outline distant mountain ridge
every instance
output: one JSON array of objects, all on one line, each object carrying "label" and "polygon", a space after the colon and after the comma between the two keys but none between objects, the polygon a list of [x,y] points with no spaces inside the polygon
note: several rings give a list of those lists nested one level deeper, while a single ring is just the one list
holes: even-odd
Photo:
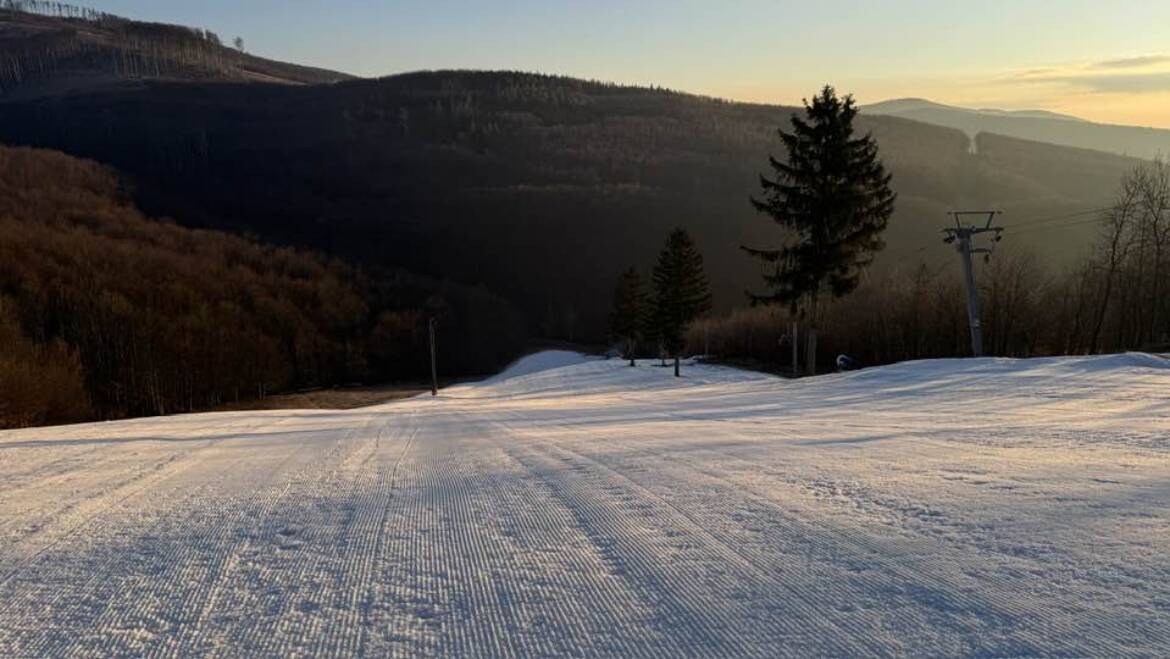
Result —
[{"label": "distant mountain ridge", "polygon": [[865,111],[876,114],[889,115],[898,115],[907,113],[929,111],[964,111],[987,116],[1065,120],[1083,123],[1090,123],[1086,120],[1075,116],[1043,110],[1007,110],[992,108],[965,108],[950,106],[921,98],[902,98],[884,101],[864,106]]},{"label": "distant mountain ridge", "polygon": [[224,45],[216,33],[196,28],[135,21],[65,4],[22,0],[0,0],[0,98],[29,98],[149,80],[264,82],[300,85],[330,83],[353,78],[343,73],[267,60]]},{"label": "distant mountain ridge", "polygon": [[863,110],[869,114],[895,116],[961,130],[971,137],[984,132],[1072,147],[1091,149],[1146,159],[1170,154],[1170,130],[1153,128],[1096,123],[1073,116],[1040,110],[1013,111],[989,109],[973,109],[950,106],[918,98],[891,100],[864,106]]}]

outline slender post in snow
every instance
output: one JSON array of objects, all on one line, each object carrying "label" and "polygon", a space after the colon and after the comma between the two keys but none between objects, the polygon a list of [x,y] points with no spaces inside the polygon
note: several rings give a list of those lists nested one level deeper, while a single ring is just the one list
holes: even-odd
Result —
[{"label": "slender post in snow", "polygon": [[435,317],[431,317],[428,324],[429,328],[430,358],[431,370],[432,396],[437,396],[438,387],[437,382],[436,333],[435,329],[436,325]]},{"label": "slender post in snow", "polygon": [[791,337],[792,359],[792,374],[794,378],[800,377],[799,356],[799,322],[794,318],[791,324]]}]

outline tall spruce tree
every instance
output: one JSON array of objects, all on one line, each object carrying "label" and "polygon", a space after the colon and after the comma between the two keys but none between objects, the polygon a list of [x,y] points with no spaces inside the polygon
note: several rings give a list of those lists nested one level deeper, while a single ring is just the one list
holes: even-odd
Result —
[{"label": "tall spruce tree", "polygon": [[629,359],[631,368],[636,365],[637,344],[645,323],[646,299],[641,276],[635,268],[631,267],[620,275],[614,292],[614,305],[611,317],[611,329],[614,336],[624,343],[625,357]]},{"label": "tall spruce tree", "polygon": [[688,325],[711,307],[711,297],[701,255],[687,232],[679,227],[671,233],[664,248],[660,253],[653,274],[654,295],[651,322],[654,335],[659,339],[664,348],[674,359],[675,377],[680,376],[680,353],[684,346],[684,333]]},{"label": "tall spruce tree", "polygon": [[792,116],[793,132],[778,131],[788,156],[784,162],[768,157],[775,177],[760,176],[763,197],[750,199],[754,207],[787,230],[782,246],[775,249],[742,248],[764,263],[764,281],[770,291],[761,295],[749,294],[754,303],[778,303],[788,305],[794,316],[804,317],[809,323],[807,361],[810,373],[815,374],[816,331],[818,302],[825,293],[837,299],[856,289],[862,271],[884,247],[882,235],[894,210],[896,195],[889,186],[891,180],[878,156],[878,145],[871,135],[855,137],[852,123],[858,111],[851,95],[839,99],[831,86],[826,86],[811,102],[805,101],[805,117]]}]

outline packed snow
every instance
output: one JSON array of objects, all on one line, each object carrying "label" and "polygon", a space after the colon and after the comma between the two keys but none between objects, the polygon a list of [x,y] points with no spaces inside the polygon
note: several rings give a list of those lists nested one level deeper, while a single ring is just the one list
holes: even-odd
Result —
[{"label": "packed snow", "polygon": [[1170,361],[1149,355],[1054,359],[925,361],[798,381],[711,366],[687,366],[680,380],[668,369],[559,353],[531,356],[500,377],[403,402],[361,410],[219,413],[0,433],[0,656],[767,656],[952,655],[1170,656]]},{"label": "packed snow", "polygon": [[582,364],[597,359],[577,352],[558,350],[548,350],[527,355],[515,361],[498,374],[473,385],[473,386],[494,385],[510,379]]}]

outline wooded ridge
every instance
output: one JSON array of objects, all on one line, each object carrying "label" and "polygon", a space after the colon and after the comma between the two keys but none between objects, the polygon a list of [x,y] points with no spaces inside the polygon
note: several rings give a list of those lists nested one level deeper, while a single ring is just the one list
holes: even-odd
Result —
[{"label": "wooded ridge", "polygon": [[492,372],[514,357],[525,345],[523,322],[506,302],[486,292],[387,269],[357,268],[301,250],[268,246],[220,232],[188,229],[143,216],[123,195],[118,177],[102,165],[51,152],[0,147],[0,372],[0,427],[210,409],[221,402],[299,388],[356,382],[420,378],[428,374],[426,319],[438,316],[443,349],[442,372],[461,375]]}]

